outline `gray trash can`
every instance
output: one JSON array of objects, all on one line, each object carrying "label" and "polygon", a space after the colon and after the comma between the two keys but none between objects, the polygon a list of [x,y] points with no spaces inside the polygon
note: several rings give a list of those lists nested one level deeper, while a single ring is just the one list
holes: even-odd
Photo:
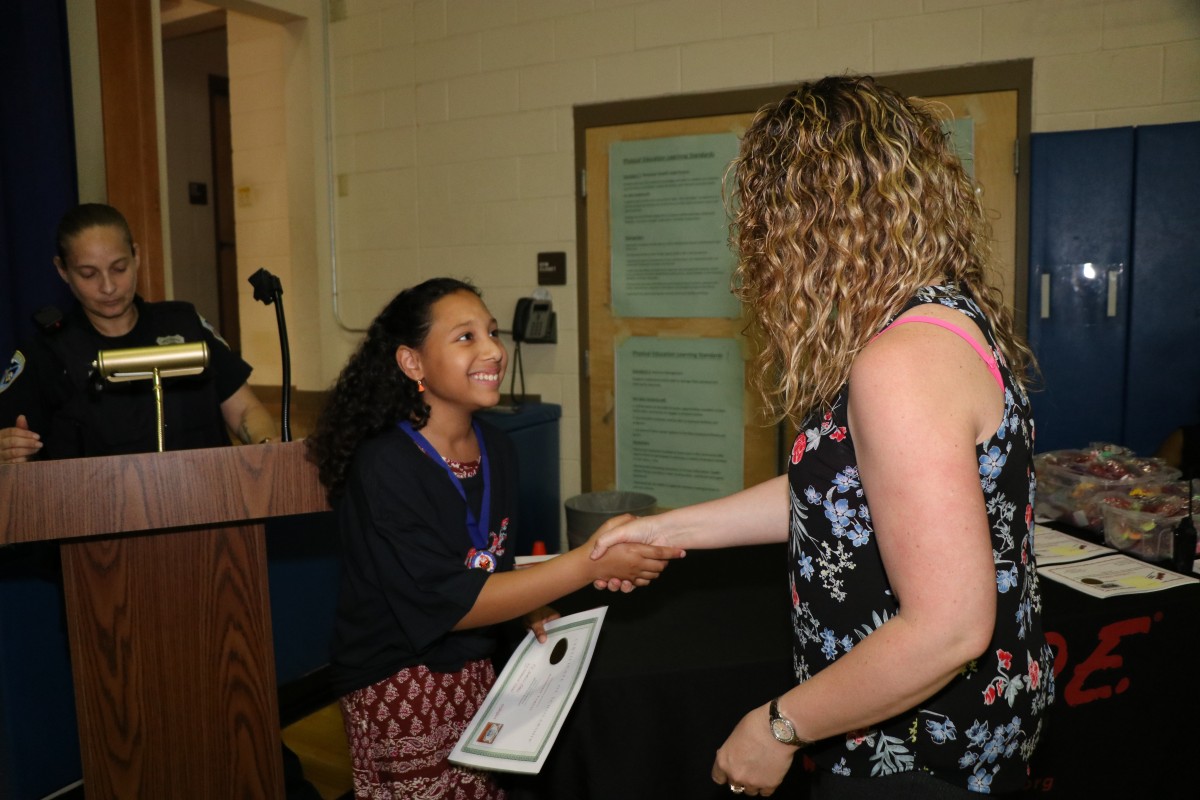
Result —
[{"label": "gray trash can", "polygon": [[584,544],[597,529],[608,519],[626,513],[643,516],[654,512],[657,501],[654,496],[642,493],[623,491],[600,491],[580,494],[567,499],[565,504],[567,535],[569,547],[574,548]]}]

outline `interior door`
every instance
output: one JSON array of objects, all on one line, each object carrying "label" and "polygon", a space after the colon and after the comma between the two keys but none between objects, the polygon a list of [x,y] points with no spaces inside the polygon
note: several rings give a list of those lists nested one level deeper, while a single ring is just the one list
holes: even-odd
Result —
[{"label": "interior door", "polygon": [[[746,319],[678,318],[623,318],[612,315],[609,207],[609,145],[618,141],[726,132],[742,134],[753,118],[753,111],[735,114],[591,127],[584,132],[586,189],[586,246],[585,295],[580,296],[587,309],[581,391],[587,400],[581,424],[585,467],[584,489],[590,491],[625,488],[616,486],[614,354],[617,344],[632,336],[717,337],[739,339],[748,369],[752,356],[750,340],[744,334]],[[971,120],[973,130],[974,170],[995,240],[996,282],[1012,306],[1015,285],[1017,184],[1013,163],[1017,131],[1017,94],[1015,90],[931,97],[949,118]],[[790,432],[765,424],[760,397],[750,389],[747,375],[744,403],[744,486],[753,485],[780,474],[780,442],[790,440]]]},{"label": "interior door", "polygon": [[995,270],[994,283],[1002,292],[1011,309],[1015,301],[1017,178],[1016,168],[1017,116],[1018,97],[1016,90],[929,97],[936,103],[935,110],[944,107],[947,119],[969,120],[973,123],[974,177],[991,229]]},{"label": "interior door", "polygon": [[234,188],[232,162],[232,143],[229,80],[222,76],[210,76],[210,127],[212,146],[213,186],[212,198],[214,213],[217,262],[217,277],[220,332],[233,351],[241,354],[236,236],[236,225],[234,209]]},{"label": "interior door", "polygon": [[[588,375],[583,377],[590,398],[588,416],[582,420],[585,440],[590,443],[591,490],[617,489],[616,480],[615,350],[619,343],[632,336],[656,336],[743,339],[744,319],[616,317],[612,312],[609,206],[609,145],[615,142],[714,133],[732,132],[740,136],[752,118],[750,113],[592,128],[586,132],[587,162],[587,194],[588,264],[596,266],[587,270],[588,326],[586,333]],[[759,482],[777,474],[777,448],[775,427],[763,424],[760,399],[748,389],[744,393],[743,471],[746,484]],[[743,358],[752,355],[743,345]]]}]

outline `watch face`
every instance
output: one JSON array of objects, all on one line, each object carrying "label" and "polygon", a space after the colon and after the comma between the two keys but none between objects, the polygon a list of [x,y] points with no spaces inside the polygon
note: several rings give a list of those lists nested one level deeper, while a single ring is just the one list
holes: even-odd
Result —
[{"label": "watch face", "polygon": [[781,718],[777,718],[771,721],[772,732],[776,739],[785,743],[791,743],[795,738],[795,733],[791,724],[788,720]]}]

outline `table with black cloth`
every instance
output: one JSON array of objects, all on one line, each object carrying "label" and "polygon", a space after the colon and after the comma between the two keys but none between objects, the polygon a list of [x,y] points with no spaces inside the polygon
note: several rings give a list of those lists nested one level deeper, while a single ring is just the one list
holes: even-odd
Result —
[{"label": "table with black cloth", "polygon": [[1149,798],[1169,800],[1197,797],[1194,763],[1200,756],[1200,691],[1196,688],[1200,667],[1200,584],[1191,584],[1162,591],[1097,599],[1043,577],[1041,581],[1047,637],[1055,651],[1056,699],[1031,767],[1028,796],[1063,798]]},{"label": "table with black cloth", "polygon": [[[555,604],[564,614],[606,604],[609,608],[589,673],[541,774],[515,794],[541,800],[672,798],[730,798],[729,788],[711,783],[713,755],[743,715],[793,686],[785,546],[770,545],[715,551],[691,551],[684,561],[673,564],[654,585],[625,596],[584,589]],[[1057,696],[1032,765],[1027,795],[1052,798],[1195,797],[1192,761],[1199,756],[1200,704],[1194,678],[1200,662],[1200,586],[1097,600],[1043,578],[1044,620],[1056,653]],[[799,758],[775,797],[806,798],[807,778]]]}]

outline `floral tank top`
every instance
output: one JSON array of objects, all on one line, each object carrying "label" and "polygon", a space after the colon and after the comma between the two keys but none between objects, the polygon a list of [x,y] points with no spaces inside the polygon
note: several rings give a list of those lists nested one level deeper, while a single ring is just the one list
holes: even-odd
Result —
[{"label": "floral tank top", "polygon": [[[1032,465],[1033,425],[1028,399],[1003,361],[990,326],[977,304],[952,286],[924,287],[904,310],[934,302],[958,310],[980,326],[999,369],[1004,388],[1004,415],[996,434],[977,448],[980,484],[991,531],[996,580],[996,614],[993,638],[982,656],[971,662],[943,689],[917,707],[869,728],[824,740],[805,752],[820,766],[837,774],[868,777],[922,769],[961,787],[983,794],[1021,789],[1027,776],[1027,764],[1038,740],[1045,711],[1054,698],[1053,655],[1043,636],[1040,595],[1034,560],[1032,511],[1035,487]],[[796,678],[802,683],[852,649],[899,611],[878,551],[867,497],[862,489],[846,407],[848,387],[843,387],[830,413],[817,412],[805,421],[792,449],[788,471],[791,497],[789,561]]]}]

